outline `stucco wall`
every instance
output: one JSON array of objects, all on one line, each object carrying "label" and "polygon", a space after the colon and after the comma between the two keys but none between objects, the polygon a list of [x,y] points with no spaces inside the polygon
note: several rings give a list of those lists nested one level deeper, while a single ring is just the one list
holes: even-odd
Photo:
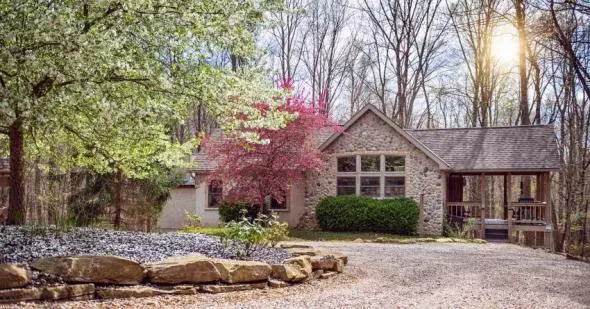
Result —
[{"label": "stucco wall", "polygon": [[439,169],[438,164],[428,157],[389,125],[372,112],[370,111],[362,116],[325,150],[326,168],[320,173],[311,173],[307,175],[305,196],[304,201],[305,213],[298,226],[307,229],[314,229],[318,228],[315,216],[315,207],[320,199],[326,196],[336,195],[337,156],[353,154],[388,154],[405,156],[405,195],[419,201],[420,194],[424,194],[423,228],[426,234],[437,235],[442,233],[443,218],[444,178]]},{"label": "stucco wall", "polygon": [[[197,184],[196,188],[188,187],[181,187],[171,190],[171,195],[158,219],[158,227],[163,230],[173,230],[182,229],[186,223],[186,211],[190,213],[199,215],[202,219],[201,226],[218,226],[220,222],[217,209],[207,209],[207,203],[208,199],[207,194],[207,184],[204,180]],[[280,220],[285,221],[291,226],[296,226],[304,212],[304,185],[295,185],[290,189],[289,200],[289,210],[278,212]]]}]

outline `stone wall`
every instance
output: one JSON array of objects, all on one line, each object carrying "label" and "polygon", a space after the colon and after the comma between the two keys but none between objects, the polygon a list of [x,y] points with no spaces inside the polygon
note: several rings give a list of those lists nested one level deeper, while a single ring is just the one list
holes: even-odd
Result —
[{"label": "stone wall", "polygon": [[437,163],[432,160],[373,112],[368,111],[350,127],[324,151],[327,164],[321,173],[308,174],[306,180],[305,203],[305,212],[298,226],[307,229],[317,229],[318,225],[315,216],[315,207],[320,199],[327,196],[336,195],[337,156],[348,154],[388,154],[405,156],[405,195],[419,201],[420,195],[424,193],[423,226],[424,234],[437,235],[442,234],[443,218],[444,184],[445,178]]}]

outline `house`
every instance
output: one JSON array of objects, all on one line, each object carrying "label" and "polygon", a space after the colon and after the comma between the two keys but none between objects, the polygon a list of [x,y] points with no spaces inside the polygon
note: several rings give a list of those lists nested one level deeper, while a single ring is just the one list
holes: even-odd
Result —
[{"label": "house", "polygon": [[[403,130],[371,104],[361,110],[345,123],[343,131],[322,137],[320,148],[327,162],[324,172],[307,174],[305,182],[292,187],[284,204],[272,206],[280,216],[292,226],[309,229],[317,228],[314,210],[319,200],[325,196],[354,194],[371,196],[377,198],[411,197],[420,202],[421,212],[420,229],[424,234],[441,235],[445,216],[460,223],[475,217],[480,236],[497,233],[511,236],[516,231],[532,232],[541,235],[551,230],[550,205],[550,175],[561,167],[555,135],[552,126],[530,126],[483,128],[464,128],[417,130]],[[163,229],[177,229],[182,227],[185,221],[185,212],[196,213],[202,217],[204,225],[215,225],[219,223],[217,208],[223,194],[221,186],[209,183],[207,175],[215,166],[215,161],[200,152],[194,159],[196,167],[191,170],[196,183],[174,189],[157,223]],[[491,210],[492,200],[486,196],[486,180],[491,177],[504,177],[503,213]],[[534,179],[535,196],[516,196],[512,179],[524,175]],[[464,189],[468,177],[477,177],[477,194],[468,195]],[[544,237],[543,241],[548,241],[549,237]]]}]

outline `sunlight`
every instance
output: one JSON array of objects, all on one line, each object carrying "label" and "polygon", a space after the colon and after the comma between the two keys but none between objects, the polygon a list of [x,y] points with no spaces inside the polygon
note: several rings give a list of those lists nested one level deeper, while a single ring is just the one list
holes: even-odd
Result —
[{"label": "sunlight", "polygon": [[516,30],[513,26],[509,25],[505,25],[497,27],[493,38],[491,54],[499,63],[503,65],[512,66],[517,65],[518,61],[518,55],[519,45],[518,38]]}]

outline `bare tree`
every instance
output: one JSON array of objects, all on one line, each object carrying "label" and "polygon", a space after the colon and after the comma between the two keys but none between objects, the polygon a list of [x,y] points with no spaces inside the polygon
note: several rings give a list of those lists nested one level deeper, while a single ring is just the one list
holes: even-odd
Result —
[{"label": "bare tree", "polygon": [[447,27],[447,23],[438,18],[442,0],[407,0],[393,1],[383,0],[375,1],[363,0],[363,9],[389,45],[392,58],[390,62],[395,78],[395,110],[392,118],[402,127],[410,127],[415,100],[423,88],[424,82],[438,69],[432,65],[441,52],[443,44],[442,38]]},{"label": "bare tree", "polygon": [[345,80],[347,55],[351,47],[346,40],[345,29],[351,13],[346,0],[312,0],[308,7],[306,37],[303,54],[303,62],[309,82],[312,100],[317,101],[321,96],[325,104],[323,113],[329,114],[333,108],[334,102],[342,87]]}]

